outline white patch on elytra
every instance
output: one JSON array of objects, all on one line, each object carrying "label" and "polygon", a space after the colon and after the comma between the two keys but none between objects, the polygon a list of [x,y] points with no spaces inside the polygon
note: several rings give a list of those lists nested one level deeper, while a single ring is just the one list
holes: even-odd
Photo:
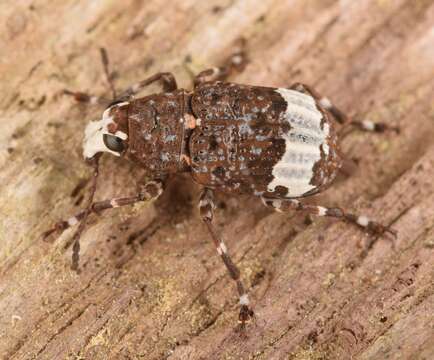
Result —
[{"label": "white patch on elytra", "polygon": [[275,165],[272,172],[273,179],[268,185],[268,191],[273,192],[278,185],[288,189],[287,197],[297,197],[306,193],[315,188],[311,181],[314,175],[313,168],[316,162],[321,159],[321,150],[327,156],[329,153],[329,147],[327,144],[327,138],[329,134],[329,126],[327,122],[321,123],[323,119],[323,115],[317,106],[313,97],[297,91],[280,88],[274,91],[280,94],[287,103],[287,107],[285,113],[281,114],[282,120],[287,122],[290,126],[289,132],[281,136],[285,141],[285,151],[282,157]]},{"label": "white patch on elytra", "polygon": [[117,104],[105,110],[103,114],[102,119],[98,121],[93,121],[88,124],[85,130],[85,135],[83,143],[83,154],[85,158],[92,158],[96,153],[101,152],[108,152],[117,156],[120,156],[120,154],[109,149],[107,147],[104,143],[103,138],[103,134],[108,134],[116,136],[123,140],[126,140],[128,136],[124,132],[118,131],[114,134],[111,134],[108,130],[109,124],[113,123],[113,117],[109,115],[111,109],[115,106],[120,106],[129,104],[125,102],[123,103]]}]

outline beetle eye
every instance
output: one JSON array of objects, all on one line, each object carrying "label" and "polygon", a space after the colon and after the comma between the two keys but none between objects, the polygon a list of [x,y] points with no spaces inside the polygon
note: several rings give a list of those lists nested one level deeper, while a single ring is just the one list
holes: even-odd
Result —
[{"label": "beetle eye", "polygon": [[103,138],[104,143],[107,147],[107,148],[111,150],[119,153],[123,151],[124,147],[124,145],[122,139],[113,135],[105,134],[104,133]]}]

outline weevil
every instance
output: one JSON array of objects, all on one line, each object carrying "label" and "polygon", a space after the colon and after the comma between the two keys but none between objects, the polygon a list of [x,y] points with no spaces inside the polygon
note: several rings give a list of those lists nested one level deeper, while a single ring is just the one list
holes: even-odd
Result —
[{"label": "weevil", "polygon": [[[292,211],[304,211],[312,215],[334,217],[356,225],[376,235],[382,235],[387,232],[396,235],[395,231],[363,215],[356,215],[339,208],[304,204],[303,199],[323,191],[332,184],[342,164],[342,158],[339,148],[339,139],[334,122],[368,131],[381,132],[394,128],[382,123],[352,120],[329,101],[308,86],[298,83],[288,88],[277,88],[236,84],[225,81],[226,77],[244,62],[243,52],[235,54],[225,66],[206,70],[195,76],[193,90],[179,89],[172,73],[159,73],[130,87],[118,97],[111,82],[106,52],[102,50],[104,70],[115,100],[104,111],[100,120],[91,122],[86,126],[82,154],[94,167],[94,177],[88,207],[67,220],[58,222],[53,228],[44,233],[45,237],[56,231],[61,231],[80,223],[73,239],[73,269],[78,268],[79,240],[87,216],[91,213],[157,198],[163,191],[168,175],[189,172],[193,181],[204,187],[198,205],[200,215],[232,280],[236,282],[240,305],[239,320],[242,327],[254,315],[247,292],[240,278],[240,272],[230,256],[227,247],[214,228],[213,221],[215,207],[214,192],[222,192],[234,195],[246,194],[260,198],[265,205],[281,212]],[[140,192],[133,196],[93,202],[98,172],[98,160],[103,152],[129,159],[145,170],[151,180],[142,186]],[[163,92],[135,98],[135,94],[154,82],[162,82]],[[78,101],[96,103],[100,102],[99,98],[84,93],[65,90],[66,94],[74,96]]]}]

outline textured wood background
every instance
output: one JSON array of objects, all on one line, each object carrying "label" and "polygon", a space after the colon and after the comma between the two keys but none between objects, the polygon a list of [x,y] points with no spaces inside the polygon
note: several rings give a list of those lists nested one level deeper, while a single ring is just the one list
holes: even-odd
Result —
[{"label": "textured wood background", "polygon": [[[434,353],[434,2],[430,0],[313,0],[145,1],[1,1],[0,7],[0,359],[434,359]],[[185,175],[174,180],[163,197],[156,202],[107,212],[102,217],[93,216],[82,239],[81,275],[69,270],[71,229],[49,243],[41,241],[40,234],[55,221],[77,212],[86,193],[90,171],[82,162],[81,145],[85,123],[100,116],[101,108],[78,105],[58,94],[64,87],[107,95],[97,48],[107,47],[116,76],[118,90],[157,71],[173,71],[182,87],[191,87],[191,73],[222,63],[234,50],[241,37],[247,39],[248,67],[230,80],[243,83],[284,87],[298,81],[313,85],[349,113],[401,126],[401,134],[372,135],[354,132],[343,139],[343,151],[358,162],[357,171],[317,198],[316,203],[342,206],[374,217],[400,231],[394,246],[385,238],[368,247],[369,238],[356,227],[326,219],[316,219],[309,225],[304,216],[272,213],[256,199],[220,196],[216,222],[246,281],[257,317],[244,338],[234,330],[237,316],[237,295],[197,214],[198,187]],[[133,193],[140,170],[107,155],[104,161],[97,199]],[[73,191],[80,183],[86,184],[82,190]]]}]

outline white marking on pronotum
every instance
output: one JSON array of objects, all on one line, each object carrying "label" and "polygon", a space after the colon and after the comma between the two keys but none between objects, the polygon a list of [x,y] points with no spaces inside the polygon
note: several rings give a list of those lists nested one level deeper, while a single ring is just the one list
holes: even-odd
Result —
[{"label": "white marking on pronotum", "polygon": [[243,294],[242,296],[241,294],[239,301],[240,305],[249,305],[249,299],[247,294]]},{"label": "white marking on pronotum", "polygon": [[[322,126],[323,115],[318,109],[313,97],[294,90],[280,88],[275,91],[281,95],[287,104],[286,111],[282,115],[282,120],[288,122],[291,128],[290,131],[282,136],[285,141],[285,152],[282,157],[273,168],[272,174],[274,177],[272,181],[268,186],[268,190],[273,192],[277,186],[282,186],[288,189],[287,197],[295,197],[300,196],[315,188],[310,182],[314,175],[313,168],[316,162],[321,159],[321,150],[327,156],[329,152],[329,148],[327,144],[327,138],[329,134],[329,126],[327,122],[323,122]],[[303,161],[294,161],[295,155],[299,159],[303,159]]]},{"label": "white marking on pronotum", "polygon": [[363,227],[367,227],[368,226],[370,221],[368,217],[362,215],[357,218],[357,224],[358,224]]},{"label": "white marking on pronotum", "polygon": [[375,129],[375,123],[369,120],[365,120],[361,122],[362,126],[365,130],[372,131],[376,130]]},{"label": "white marking on pronotum", "polygon": [[333,107],[332,103],[331,102],[327,97],[324,97],[320,99],[319,102],[321,106],[328,110],[329,109]]},{"label": "white marking on pronotum", "polygon": [[217,248],[217,251],[219,255],[226,254],[227,252],[227,248],[223,241],[222,240]]},{"label": "white marking on pronotum", "polygon": [[327,213],[327,208],[321,206],[317,206],[318,214],[318,216],[325,216]]},{"label": "white marking on pronotum", "polygon": [[128,136],[124,132],[118,131],[114,134],[111,134],[108,130],[109,124],[113,123],[113,117],[109,115],[112,108],[128,104],[127,102],[123,102],[112,106],[104,111],[103,115],[101,120],[97,121],[93,121],[88,124],[85,130],[85,135],[83,145],[83,154],[85,158],[89,158],[93,157],[96,153],[101,152],[108,152],[117,156],[120,156],[120,154],[109,149],[105,146],[103,139],[103,134],[108,134],[116,136],[122,139],[122,140],[126,140]]},{"label": "white marking on pronotum", "polygon": [[74,216],[70,218],[67,221],[67,222],[69,226],[73,226],[77,224],[78,223],[78,219]]},{"label": "white marking on pronotum", "polygon": [[185,128],[194,129],[197,125],[197,119],[192,115],[188,113],[186,113],[185,112],[184,117]]}]

